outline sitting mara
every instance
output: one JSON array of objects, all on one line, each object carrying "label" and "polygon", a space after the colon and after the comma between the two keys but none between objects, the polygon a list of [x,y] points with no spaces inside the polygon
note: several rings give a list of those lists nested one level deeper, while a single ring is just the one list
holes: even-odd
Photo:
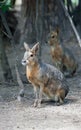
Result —
[{"label": "sitting mara", "polygon": [[42,97],[43,93],[45,95],[56,102],[57,104],[60,103],[58,104],[63,104],[65,98],[69,90],[68,84],[61,71],[58,70],[58,69],[51,65],[43,62],[38,59],[37,51],[39,50],[39,43],[35,44],[31,49],[29,48],[28,44],[24,43],[24,46],[26,50],[24,54],[24,56],[22,60],[22,64],[26,66],[26,74],[27,78],[32,85],[33,85],[36,98],[35,97],[34,107],[39,106],[41,105]]},{"label": "sitting mara", "polygon": [[73,76],[77,69],[78,65],[73,55],[69,49],[64,47],[64,45],[60,44],[59,38],[58,37],[59,33],[58,28],[56,31],[52,31],[50,34],[50,36],[48,42],[51,48],[51,53],[52,59],[54,63],[54,64],[66,77],[69,76]]}]

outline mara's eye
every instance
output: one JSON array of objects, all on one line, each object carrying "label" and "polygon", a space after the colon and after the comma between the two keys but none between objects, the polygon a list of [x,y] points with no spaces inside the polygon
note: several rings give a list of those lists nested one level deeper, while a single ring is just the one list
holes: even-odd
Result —
[{"label": "mara's eye", "polygon": [[32,57],[33,57],[33,54],[29,55]]},{"label": "mara's eye", "polygon": [[52,38],[56,37],[54,36],[53,34]]}]

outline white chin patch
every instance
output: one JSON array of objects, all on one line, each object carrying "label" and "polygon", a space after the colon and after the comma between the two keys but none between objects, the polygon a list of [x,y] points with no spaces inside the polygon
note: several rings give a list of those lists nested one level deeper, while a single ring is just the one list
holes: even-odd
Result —
[{"label": "white chin patch", "polygon": [[26,66],[26,63],[22,62],[22,65],[25,66]]},{"label": "white chin patch", "polygon": [[28,65],[29,63],[28,59],[27,61],[26,61]]}]

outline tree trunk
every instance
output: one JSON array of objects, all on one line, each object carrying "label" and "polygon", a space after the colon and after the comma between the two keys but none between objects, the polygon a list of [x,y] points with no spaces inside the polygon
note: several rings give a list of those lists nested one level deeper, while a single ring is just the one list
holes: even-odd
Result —
[{"label": "tree trunk", "polygon": [[[21,37],[23,37],[21,41],[22,43],[24,40],[28,42],[26,43],[33,43],[37,41],[41,42],[40,43],[40,44],[47,41],[48,33],[50,33],[50,30],[54,30],[58,25],[60,32],[60,38],[63,43],[63,41],[66,42],[70,40],[70,39],[74,38],[74,40],[77,40],[74,34],[74,31],[71,23],[68,17],[66,12],[68,12],[64,10],[64,8],[61,3],[63,1],[61,0],[44,0],[46,1],[42,0],[38,0],[34,1],[30,0],[24,0],[23,3],[23,9],[25,6],[25,10],[23,11],[24,10],[20,11],[25,14],[25,17],[21,18],[26,22],[22,22],[26,24],[24,25],[23,23],[22,31],[23,29],[22,33],[23,32]],[[69,2],[72,0],[68,0]],[[41,52],[40,50],[40,54],[41,56]],[[35,34],[37,35],[34,35]]]},{"label": "tree trunk", "polygon": [[4,44],[2,38],[2,33],[0,29],[0,63],[2,68],[4,79],[5,81],[9,82],[13,79],[12,76],[11,70],[8,62],[7,56],[6,56]]},{"label": "tree trunk", "polygon": [[42,49],[43,39],[43,32],[44,30],[43,29],[44,25],[43,27],[44,23],[44,16],[43,18],[44,14],[44,0],[41,0],[40,7],[41,5],[40,14],[40,52],[39,53],[41,57],[42,51],[41,53]]}]

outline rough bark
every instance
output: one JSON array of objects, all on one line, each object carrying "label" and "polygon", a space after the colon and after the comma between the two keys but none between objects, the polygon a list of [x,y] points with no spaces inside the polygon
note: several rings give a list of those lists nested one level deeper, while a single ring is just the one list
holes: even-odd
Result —
[{"label": "rough bark", "polygon": [[7,56],[6,56],[4,44],[2,38],[2,33],[0,29],[0,61],[3,72],[4,80],[8,82],[12,81],[13,77],[12,79],[12,75],[11,70],[9,65]]},{"label": "rough bark", "polygon": [[[46,1],[38,0],[34,1],[30,0],[24,0],[22,4],[22,11],[21,9],[22,14],[22,18],[21,23],[23,23],[24,24],[20,26],[23,26],[19,28],[21,28],[21,40],[20,38],[21,45],[25,40],[28,43],[33,43],[37,41],[40,41],[38,42],[43,43],[47,41],[48,34],[49,34],[51,30],[53,30],[57,27],[59,27],[60,33],[60,38],[63,43],[63,41],[65,42],[70,41],[68,40],[73,39],[77,40],[78,39],[74,36],[77,36],[75,32],[76,32],[74,28],[73,30],[71,19],[70,21],[69,18],[66,12],[68,11],[65,11],[63,6],[61,4],[59,0],[58,1],[56,0],[44,0]],[[70,1],[71,0],[66,0],[70,2],[68,3],[71,4]],[[70,4],[69,6],[71,6]],[[25,7],[25,11],[24,9]],[[23,19],[23,22],[22,21]]]},{"label": "rough bark", "polygon": [[79,34],[81,38],[81,0],[79,0],[79,3],[77,7],[76,5],[76,7],[73,11],[72,15],[72,19],[79,33]]},{"label": "rough bark", "polygon": [[70,16],[66,10],[62,2],[63,1],[60,1],[61,5],[62,6],[65,13],[70,23],[74,33],[78,42],[80,47],[81,47],[81,40],[79,35],[76,29],[72,20]]}]

